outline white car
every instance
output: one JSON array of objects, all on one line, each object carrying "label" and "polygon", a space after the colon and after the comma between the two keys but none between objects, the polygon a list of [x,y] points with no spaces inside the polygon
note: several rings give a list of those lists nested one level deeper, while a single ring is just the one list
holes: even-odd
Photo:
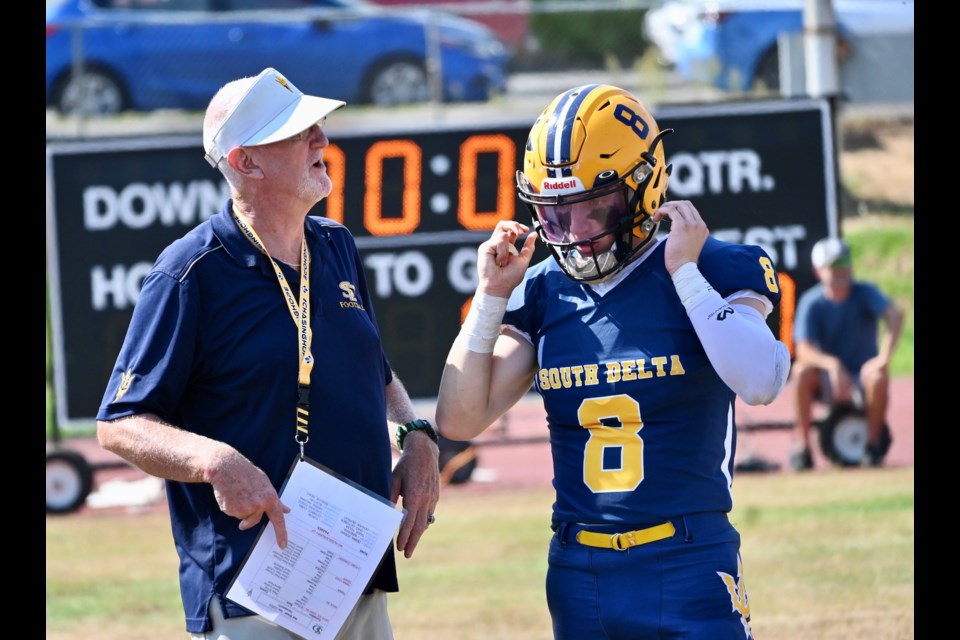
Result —
[{"label": "white car", "polygon": [[[779,88],[778,37],[782,34],[803,34],[803,16],[812,0],[664,0],[648,10],[644,22],[644,34],[658,49],[662,61],[677,71],[682,78],[693,81],[706,81],[722,89],[746,91],[761,82],[771,89]],[[848,55],[852,41],[859,38],[884,34],[914,34],[914,0],[833,0],[840,53]]]}]

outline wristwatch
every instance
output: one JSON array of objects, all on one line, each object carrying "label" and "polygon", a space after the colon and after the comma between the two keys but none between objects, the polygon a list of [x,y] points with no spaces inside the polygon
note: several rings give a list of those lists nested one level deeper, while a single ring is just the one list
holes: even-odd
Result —
[{"label": "wristwatch", "polygon": [[436,431],[428,420],[422,419],[418,419],[406,423],[398,427],[396,433],[396,441],[398,447],[402,452],[405,438],[408,434],[414,431],[422,431],[435,443],[439,445],[439,437]]}]

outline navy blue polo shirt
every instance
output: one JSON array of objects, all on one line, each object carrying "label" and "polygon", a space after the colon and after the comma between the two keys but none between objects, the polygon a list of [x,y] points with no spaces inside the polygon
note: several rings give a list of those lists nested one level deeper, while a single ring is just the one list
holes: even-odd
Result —
[{"label": "navy blue polo shirt", "polygon": [[[278,490],[299,451],[295,436],[298,389],[299,335],[269,260],[241,234],[230,214],[232,204],[229,200],[223,210],[164,249],[144,281],[124,342],[109,381],[97,418],[107,420],[149,412],[180,428],[230,444],[264,471]],[[312,370],[306,455],[389,500],[392,462],[386,415],[386,386],[393,377],[383,348],[362,264],[351,233],[343,226],[327,218],[307,217],[305,231],[310,251],[312,352],[315,362]],[[174,542],[180,558],[180,583],[188,633],[208,630],[207,608],[215,592],[225,604],[227,617],[251,613],[223,597],[241,562],[255,540],[259,527],[240,532],[237,519],[223,514],[208,483],[166,482]],[[398,591],[395,562],[392,547],[368,588]],[[283,265],[285,275],[298,292],[299,273]]]}]

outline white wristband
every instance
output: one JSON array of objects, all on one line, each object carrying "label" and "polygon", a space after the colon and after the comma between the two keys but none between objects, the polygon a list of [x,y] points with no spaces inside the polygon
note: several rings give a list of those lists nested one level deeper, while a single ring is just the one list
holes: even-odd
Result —
[{"label": "white wristband", "polygon": [[497,339],[507,303],[507,298],[488,295],[482,292],[477,292],[474,297],[469,311],[461,328],[460,333],[468,350],[479,353],[492,353]]},{"label": "white wristband", "polygon": [[704,300],[718,294],[703,276],[695,262],[687,262],[677,269],[671,276],[680,299],[688,314]]}]

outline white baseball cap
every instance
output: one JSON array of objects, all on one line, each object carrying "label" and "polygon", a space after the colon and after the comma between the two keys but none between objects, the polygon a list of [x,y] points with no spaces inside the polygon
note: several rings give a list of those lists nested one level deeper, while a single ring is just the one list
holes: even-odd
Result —
[{"label": "white baseball cap", "polygon": [[817,268],[832,266],[839,261],[847,262],[845,266],[849,266],[850,250],[846,242],[838,238],[831,237],[822,239],[815,244],[812,250],[811,258],[813,266]]},{"label": "white baseball cap", "polygon": [[278,141],[295,135],[309,128],[332,112],[346,105],[344,101],[305,95],[280,73],[272,68],[265,68],[254,80],[211,138],[204,137],[205,158],[214,167],[234,148],[242,146],[256,146]]}]

